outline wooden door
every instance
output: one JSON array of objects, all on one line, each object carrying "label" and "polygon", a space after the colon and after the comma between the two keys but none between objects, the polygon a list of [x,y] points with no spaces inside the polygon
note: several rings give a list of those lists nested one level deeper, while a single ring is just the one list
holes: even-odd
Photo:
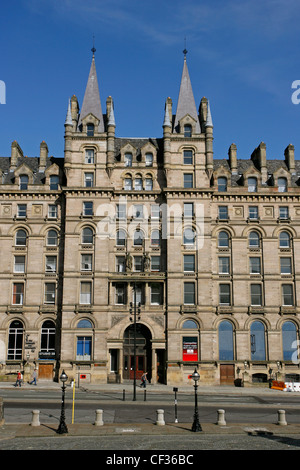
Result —
[{"label": "wooden door", "polygon": [[40,362],[38,372],[38,379],[43,379],[52,380],[53,378],[53,364],[41,364]]},{"label": "wooden door", "polygon": [[220,384],[232,384],[234,383],[235,375],[235,370],[234,365],[230,364],[221,364],[220,367]]}]

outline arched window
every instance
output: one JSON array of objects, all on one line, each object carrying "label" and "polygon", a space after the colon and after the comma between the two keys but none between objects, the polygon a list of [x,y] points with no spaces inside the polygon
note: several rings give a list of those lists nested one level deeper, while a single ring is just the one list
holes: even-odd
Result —
[{"label": "arched window", "polygon": [[135,184],[134,189],[137,190],[143,190],[143,181],[141,176],[139,175],[138,174],[135,178]]},{"label": "arched window", "polygon": [[46,320],[43,324],[42,326],[41,333],[41,347],[40,352],[41,356],[53,357],[55,354],[55,333],[56,331],[54,322],[50,320]]},{"label": "arched window", "polygon": [[90,320],[86,319],[82,319],[78,322],[77,327],[78,328],[93,328],[92,322]]},{"label": "arched window", "polygon": [[123,230],[121,229],[117,231],[116,236],[116,244],[119,246],[125,246],[126,240],[126,232]]},{"label": "arched window", "polygon": [[145,190],[147,191],[151,191],[153,188],[153,181],[151,176],[146,176],[145,183]]},{"label": "arched window", "polygon": [[251,232],[250,232],[248,240],[249,242],[249,247],[252,248],[259,248],[260,246],[260,238],[258,233],[254,231],[253,231]]},{"label": "arched window", "polygon": [[15,320],[10,324],[9,331],[8,343],[7,360],[18,360],[22,359],[23,347],[23,341],[24,329],[23,324],[20,320]]},{"label": "arched window", "polygon": [[53,230],[49,230],[47,234],[47,245],[50,246],[57,246],[58,240],[58,236],[57,231],[52,229]]},{"label": "arched window", "polygon": [[198,325],[195,321],[191,320],[187,320],[183,323],[182,328],[185,329],[198,329]]},{"label": "arched window", "polygon": [[229,248],[229,236],[227,232],[225,231],[221,231],[218,236],[218,247],[223,248]]},{"label": "arched window", "polygon": [[93,234],[94,236],[93,230],[89,227],[85,227],[82,232],[82,243],[85,244],[93,244]]},{"label": "arched window", "polygon": [[223,192],[227,191],[227,178],[225,177],[218,177],[218,191]]},{"label": "arched window", "polygon": [[251,324],[250,331],[251,356],[251,360],[255,360],[262,361],[266,360],[266,356],[265,333],[265,328],[263,323],[259,321],[255,321]]},{"label": "arched window", "polygon": [[18,246],[26,246],[27,238],[27,234],[25,230],[21,229],[16,232],[15,245]]},{"label": "arched window", "polygon": [[[77,336],[76,358],[76,360],[83,361],[89,361],[91,360],[92,348],[92,337],[88,335]],[[77,327],[79,329],[89,329],[93,327],[91,322],[87,319],[83,319],[78,322]]]},{"label": "arched window", "polygon": [[225,320],[220,323],[219,328],[219,360],[230,360],[230,361],[234,360],[234,347],[233,330],[233,326],[231,322],[226,320]]},{"label": "arched window", "polygon": [[283,323],[282,328],[282,344],[283,356],[283,360],[287,361],[291,361],[292,359],[293,353],[298,350],[297,337],[297,331],[296,326],[293,322],[289,321],[287,321]]},{"label": "arched window", "polygon": [[286,192],[287,190],[287,179],[284,177],[279,177],[278,180],[278,192]]},{"label": "arched window", "polygon": [[183,237],[183,241],[184,245],[191,245],[195,243],[195,240],[196,234],[194,229],[190,227],[188,227],[184,229]]},{"label": "arched window", "polygon": [[132,177],[130,175],[126,175],[126,177],[124,179],[124,189],[127,190],[132,190]]},{"label": "arched window", "polygon": [[141,246],[143,243],[143,235],[142,231],[138,230],[136,230],[134,234],[134,245],[137,246]]},{"label": "arched window", "polygon": [[279,244],[280,248],[290,248],[290,234],[287,232],[284,231],[279,234]]}]

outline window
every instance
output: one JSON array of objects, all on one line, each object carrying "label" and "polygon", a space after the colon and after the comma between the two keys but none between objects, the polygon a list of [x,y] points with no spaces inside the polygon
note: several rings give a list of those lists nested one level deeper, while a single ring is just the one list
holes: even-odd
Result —
[{"label": "window", "polygon": [[132,299],[133,305],[136,297],[136,305],[144,303],[143,298],[144,300],[144,289],[142,285],[141,284],[137,284],[136,283],[135,288],[132,289]]},{"label": "window", "polygon": [[142,246],[143,242],[143,233],[140,231],[138,230],[134,232],[134,245],[137,246]]},{"label": "window", "polygon": [[143,190],[143,185],[142,178],[140,177],[136,177],[135,180],[135,188],[133,189],[138,190]]},{"label": "window", "polygon": [[22,190],[26,190],[28,189],[28,185],[29,179],[27,175],[20,175],[19,182],[19,189]]},{"label": "window", "polygon": [[130,177],[126,177],[124,180],[124,189],[127,190],[132,190],[132,178]]},{"label": "window", "polygon": [[133,266],[134,266],[134,270],[135,272],[139,272],[143,271],[143,261],[142,256],[135,256],[133,257],[134,261]]},{"label": "window", "polygon": [[118,230],[116,236],[116,244],[119,246],[125,246],[126,238],[126,232],[123,230]]},{"label": "window", "polygon": [[59,188],[59,176],[57,175],[51,175],[50,178],[50,190],[58,190]]},{"label": "window", "polygon": [[249,219],[258,219],[258,207],[256,206],[249,206]]},{"label": "window", "polygon": [[118,204],[116,205],[117,213],[117,217],[118,219],[122,219],[122,220],[126,219],[126,204]]},{"label": "window", "polygon": [[27,212],[27,205],[25,204],[18,204],[17,207],[17,217],[22,218],[26,218]]},{"label": "window", "polygon": [[91,321],[87,319],[83,319],[79,321],[77,325],[77,328],[85,328],[89,329],[93,328],[93,325]]},{"label": "window", "polygon": [[227,178],[225,177],[218,177],[218,191],[222,192],[226,192],[227,190]]},{"label": "window", "polygon": [[194,228],[185,228],[184,230],[183,237],[183,241],[184,245],[194,245],[195,241],[195,235],[196,235],[194,230],[192,229]]},{"label": "window", "polygon": [[282,305],[285,306],[292,306],[294,305],[293,292],[293,285],[291,284],[285,284],[283,285],[282,286]]},{"label": "window", "polygon": [[230,258],[228,257],[219,257],[219,274],[229,274],[230,270]]},{"label": "window", "polygon": [[280,248],[290,248],[290,236],[288,232],[281,232],[279,236],[279,244]]},{"label": "window", "polygon": [[126,268],[126,263],[125,256],[117,256],[116,259],[116,271],[119,272],[125,272]]},{"label": "window", "polygon": [[91,282],[81,282],[80,285],[80,304],[86,304],[90,305],[91,303],[91,295],[92,289]]},{"label": "window", "polygon": [[288,219],[289,217],[289,208],[286,206],[281,206],[283,207],[279,207],[279,218],[282,219]]},{"label": "window", "polygon": [[85,173],[84,176],[84,186],[87,187],[93,187],[94,185],[94,174],[92,173]]},{"label": "window", "polygon": [[50,357],[53,357],[55,354],[55,323],[49,320],[47,320],[43,323],[41,331],[41,346],[40,353],[50,353]]},{"label": "window", "polygon": [[251,192],[256,192],[257,190],[257,178],[253,177],[249,177],[248,180],[248,191]]},{"label": "window", "polygon": [[249,235],[249,247],[252,248],[258,248],[260,247],[260,243],[259,234],[257,232],[252,231]]},{"label": "window", "polygon": [[85,163],[88,164],[94,164],[94,150],[92,149],[86,149],[85,152]]},{"label": "window", "polygon": [[48,272],[54,272],[55,274],[57,267],[57,257],[55,256],[46,256],[45,271]]},{"label": "window", "polygon": [[183,155],[183,163],[186,165],[192,165],[193,163],[193,154],[192,150],[184,150]]},{"label": "window", "polygon": [[153,181],[151,177],[147,177],[145,180],[145,190],[147,191],[151,191],[153,188]]},{"label": "window", "polygon": [[293,357],[293,355],[297,350],[297,331],[296,326],[293,322],[287,321],[283,323],[282,328],[282,342],[283,356],[283,360],[288,361],[292,361]]},{"label": "window", "polygon": [[260,257],[251,257],[249,258],[250,274],[261,274],[261,261]]},{"label": "window", "polygon": [[193,188],[193,174],[184,174],[184,188]]},{"label": "window", "polygon": [[233,326],[231,322],[225,320],[220,323],[219,328],[219,360],[227,361],[226,360],[230,361],[234,360],[234,347],[233,330]]},{"label": "window", "polygon": [[150,287],[151,292],[150,297],[150,301],[151,305],[159,305],[162,303],[161,300],[161,285],[159,284],[151,284]]},{"label": "window", "polygon": [[152,167],[153,165],[153,154],[151,153],[146,153],[145,158],[145,163],[146,167]]},{"label": "window", "polygon": [[122,305],[126,304],[126,289],[125,284],[117,284],[115,288],[115,303],[118,304],[122,304]]},{"label": "window", "polygon": [[262,360],[262,361],[266,360],[265,336],[265,328],[262,322],[258,321],[256,321],[251,324],[250,331],[250,336],[251,356],[251,360]]},{"label": "window", "polygon": [[151,256],[151,271],[160,271],[160,256]]},{"label": "window", "polygon": [[82,232],[82,243],[85,244],[93,244],[93,236],[94,234],[92,229],[88,227],[85,227]]},{"label": "window", "polygon": [[25,256],[15,256],[14,259],[14,272],[17,273],[25,273]]},{"label": "window", "polygon": [[283,177],[279,177],[278,180],[278,192],[286,192],[287,190],[287,179]]},{"label": "window", "polygon": [[229,248],[229,236],[227,232],[223,231],[221,231],[218,236],[218,247],[221,248]]},{"label": "window", "polygon": [[193,254],[185,255],[183,256],[184,260],[184,272],[195,272],[195,255]]},{"label": "window", "polygon": [[292,267],[291,258],[286,257],[282,257],[281,259],[280,257],[280,270],[281,274],[292,274]]},{"label": "window", "polygon": [[230,285],[228,284],[220,284],[219,287],[219,301],[220,305],[229,305],[231,304]]},{"label": "window", "polygon": [[92,271],[92,254],[81,254],[81,271]]},{"label": "window", "polygon": [[184,203],[184,218],[190,218],[194,216],[194,204],[192,203]]},{"label": "window", "polygon": [[94,136],[94,124],[92,123],[88,123],[87,126],[87,136]]},{"label": "window", "polygon": [[227,220],[228,218],[228,207],[226,206],[219,206],[218,209],[218,216],[220,220]]},{"label": "window", "polygon": [[26,246],[27,237],[27,233],[23,230],[21,229],[22,230],[18,230],[16,233],[15,245],[18,246]]},{"label": "window", "polygon": [[262,288],[261,284],[251,284],[250,288],[251,298],[251,305],[254,306],[261,306],[262,304]]},{"label": "window", "polygon": [[24,328],[22,322],[18,320],[14,320],[10,325],[9,330],[8,344],[7,359],[10,360],[18,360],[22,359],[23,343]]},{"label": "window", "polygon": [[57,230],[49,230],[47,234],[47,246],[57,246],[58,242],[58,235],[56,231]]},{"label": "window", "polygon": [[57,218],[58,214],[57,207],[55,204],[50,204],[48,207],[48,217],[51,218]]},{"label": "window", "polygon": [[134,205],[133,208],[133,217],[136,218],[144,218],[144,216],[143,205]]},{"label": "window", "polygon": [[124,157],[124,161],[125,167],[132,167],[132,154],[130,153],[125,153]]},{"label": "window", "polygon": [[187,305],[195,305],[195,283],[184,282],[184,304]]},{"label": "window", "polygon": [[187,320],[183,323],[182,328],[185,329],[198,329],[198,325],[195,321],[191,320]]},{"label": "window", "polygon": [[54,304],[55,302],[55,289],[56,287],[54,283],[46,283],[45,286],[45,292],[44,303],[49,304]]},{"label": "window", "polygon": [[22,283],[14,283],[13,286],[13,293],[12,304],[15,305],[23,305],[24,295],[24,284]]},{"label": "window", "polygon": [[184,137],[187,138],[191,137],[192,135],[192,126],[189,124],[185,124],[184,127]]},{"label": "window", "polygon": [[158,204],[155,204],[151,205],[151,218],[155,219],[159,219],[160,215],[160,205]]},{"label": "window", "polygon": [[93,202],[89,201],[87,202],[83,202],[83,215],[86,216],[92,216],[93,214]]},{"label": "window", "polygon": [[88,336],[79,336],[78,335],[77,340],[76,360],[81,361],[90,361],[91,359],[92,345],[92,338]]},{"label": "window", "polygon": [[159,230],[153,230],[151,233],[151,245],[154,246],[160,246],[160,234]]}]

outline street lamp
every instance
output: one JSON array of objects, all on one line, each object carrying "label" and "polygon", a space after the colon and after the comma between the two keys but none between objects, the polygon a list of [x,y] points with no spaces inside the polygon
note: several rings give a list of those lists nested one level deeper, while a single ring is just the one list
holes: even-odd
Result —
[{"label": "street lamp", "polygon": [[62,389],[62,393],[61,412],[60,421],[59,426],[56,432],[59,434],[64,434],[68,433],[68,429],[65,422],[65,408],[64,404],[65,398],[65,388],[66,390],[65,384],[68,379],[68,377],[64,371],[64,369],[60,377],[60,379],[63,384]]},{"label": "street lamp", "polygon": [[[133,308],[133,320],[130,316],[130,320],[133,321],[134,327],[134,372],[133,393],[133,401],[136,401],[136,324],[137,312],[136,291],[136,283],[134,280],[134,300],[133,305],[131,301],[130,304],[130,310],[129,308],[130,315],[132,315],[132,306]],[[138,303],[138,319],[140,319],[140,303]]]},{"label": "street lamp", "polygon": [[192,431],[194,432],[198,432],[202,431],[202,429],[199,420],[198,412],[197,393],[198,384],[197,383],[200,378],[200,376],[195,367],[195,370],[191,377],[194,381],[195,382],[194,386],[195,390],[195,402],[194,415],[194,419],[192,427]]}]

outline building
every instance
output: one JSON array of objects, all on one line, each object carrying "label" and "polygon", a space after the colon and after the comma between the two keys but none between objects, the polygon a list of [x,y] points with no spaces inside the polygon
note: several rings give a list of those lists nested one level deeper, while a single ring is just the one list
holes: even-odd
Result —
[{"label": "building", "polygon": [[[238,377],[251,384],[271,378],[297,380],[299,376],[297,349],[299,336],[300,222],[300,162],[295,160],[293,145],[288,145],[281,160],[267,159],[266,144],[260,143],[248,158],[238,159],[236,144],[231,144],[226,159],[213,158],[213,123],[208,99],[203,98],[197,111],[185,55],[176,112],[174,112],[171,98],[166,99],[162,138],[117,138],[113,99],[108,96],[103,114],[93,51],[93,58],[81,109],[75,95],[70,100],[64,127],[65,150],[63,158],[49,157],[46,142],[40,143],[40,158],[25,157],[18,143],[12,142],[11,157],[0,157],[0,257],[0,376],[4,381],[21,368],[27,374],[38,366],[40,378],[57,378],[63,368],[72,379],[93,383],[122,382],[133,378],[135,357],[137,377],[146,369],[152,383],[190,384],[189,376],[197,366],[203,384],[232,383]],[[136,316],[136,358],[134,352],[134,316]]]}]

